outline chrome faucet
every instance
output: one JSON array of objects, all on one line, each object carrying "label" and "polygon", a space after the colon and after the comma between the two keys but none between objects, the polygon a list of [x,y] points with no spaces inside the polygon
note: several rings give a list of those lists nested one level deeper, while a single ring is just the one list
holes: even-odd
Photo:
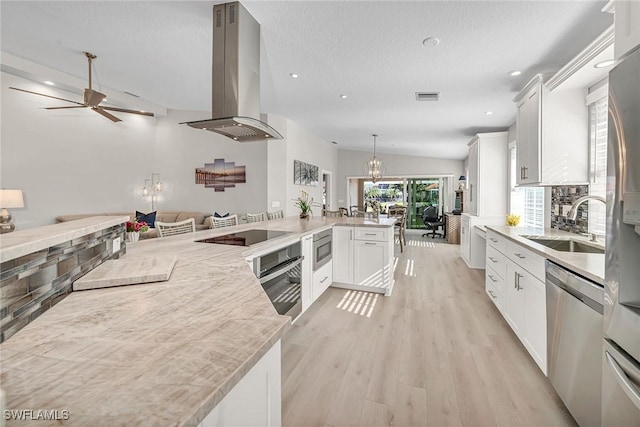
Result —
[{"label": "chrome faucet", "polygon": [[603,197],[599,196],[592,195],[588,195],[578,198],[572,205],[566,217],[571,220],[575,222],[577,215],[577,210],[580,205],[586,201],[591,200],[596,200],[601,202],[606,205],[606,201]]}]

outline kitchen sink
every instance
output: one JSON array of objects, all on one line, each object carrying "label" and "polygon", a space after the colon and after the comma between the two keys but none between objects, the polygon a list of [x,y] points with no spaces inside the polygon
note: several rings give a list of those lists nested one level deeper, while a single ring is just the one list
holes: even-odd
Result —
[{"label": "kitchen sink", "polygon": [[568,252],[592,253],[603,254],[605,249],[588,243],[574,240],[566,240],[550,239],[542,237],[526,237],[527,239],[557,251]]}]

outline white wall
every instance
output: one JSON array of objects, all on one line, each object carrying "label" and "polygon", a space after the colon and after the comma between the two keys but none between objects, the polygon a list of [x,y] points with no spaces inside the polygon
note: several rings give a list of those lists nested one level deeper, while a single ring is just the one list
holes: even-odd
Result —
[{"label": "white wall", "polygon": [[[83,213],[151,211],[150,201],[140,196],[140,190],[153,171],[159,173],[165,188],[157,205],[157,210],[191,210],[213,212],[255,212],[267,209],[267,142],[238,143],[212,132],[200,131],[178,123],[183,121],[209,118],[209,112],[186,112],[170,111],[166,117],[151,118],[123,113],[116,113],[123,121],[116,124],[87,109],[46,111],[42,107],[66,105],[60,101],[7,89],[13,86],[70,99],[82,99],[78,96],[36,83],[2,72],[0,171],[0,187],[24,190],[25,208],[11,210],[17,230],[53,223],[57,215]],[[247,167],[246,183],[218,193],[195,184],[195,168],[220,157]]]},{"label": "white wall", "polygon": [[[338,151],[335,145],[308,131],[294,121],[270,115],[268,119],[269,124],[273,126],[286,138],[282,141],[273,141],[269,143],[269,175],[281,177],[282,170],[285,172],[285,186],[282,185],[282,181],[274,179],[269,181],[269,206],[275,201],[279,203],[286,216],[298,215],[299,211],[292,201],[300,195],[301,190],[307,191],[318,204],[322,204],[322,189],[321,182],[316,186],[303,186],[294,184],[294,160],[299,160],[319,167],[319,176],[321,180],[323,171],[328,171],[332,173],[330,192],[329,209],[337,209],[337,194],[339,190],[337,182],[338,160]],[[315,207],[312,212],[316,216],[321,216],[321,207]]]},{"label": "white wall", "polygon": [[[384,162],[386,170],[385,176],[392,177],[402,177],[409,176],[417,177],[427,175],[453,175],[456,183],[458,177],[463,174],[463,160],[442,159],[425,157],[377,153],[377,156]],[[339,206],[349,207],[349,199],[347,193],[347,177],[359,177],[363,176],[363,165],[367,159],[371,157],[372,153],[370,152],[347,150],[340,149],[338,152],[338,174],[337,178],[338,192],[337,197]],[[456,187],[452,187],[452,192]]]}]

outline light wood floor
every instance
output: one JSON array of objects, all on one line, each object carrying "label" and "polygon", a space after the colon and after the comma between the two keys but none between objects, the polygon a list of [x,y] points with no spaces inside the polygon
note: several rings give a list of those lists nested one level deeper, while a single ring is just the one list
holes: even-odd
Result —
[{"label": "light wood floor", "polygon": [[397,261],[394,293],[389,297],[350,293],[346,290],[329,288],[296,323],[283,339],[282,391],[283,395],[283,425],[287,427],[400,426],[572,426],[576,425],[549,383],[484,292],[484,270],[469,270],[459,256],[459,246],[407,235],[408,245]]}]

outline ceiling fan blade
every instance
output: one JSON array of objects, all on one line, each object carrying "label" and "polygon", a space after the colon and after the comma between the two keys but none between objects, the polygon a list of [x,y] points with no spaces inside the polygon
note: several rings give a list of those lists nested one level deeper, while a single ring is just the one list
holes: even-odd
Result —
[{"label": "ceiling fan blade", "polygon": [[122,120],[111,114],[107,112],[101,107],[91,107],[92,110],[100,114],[109,119],[113,122],[118,122],[122,121]]},{"label": "ceiling fan blade", "polygon": [[10,89],[16,90],[41,96],[55,99],[67,102],[70,102],[81,106],[85,106],[84,104],[74,101],[57,97],[40,93],[35,92],[22,89],[13,87],[10,87]]},{"label": "ceiling fan blade", "polygon": [[46,107],[45,109],[49,110],[66,109],[84,108],[88,108],[86,106],[82,105],[78,106],[74,106],[56,107]]},{"label": "ceiling fan blade", "polygon": [[153,113],[127,109],[113,107],[109,107],[101,106],[102,109],[107,110],[121,112],[134,114],[143,115],[145,116],[154,117]]}]

